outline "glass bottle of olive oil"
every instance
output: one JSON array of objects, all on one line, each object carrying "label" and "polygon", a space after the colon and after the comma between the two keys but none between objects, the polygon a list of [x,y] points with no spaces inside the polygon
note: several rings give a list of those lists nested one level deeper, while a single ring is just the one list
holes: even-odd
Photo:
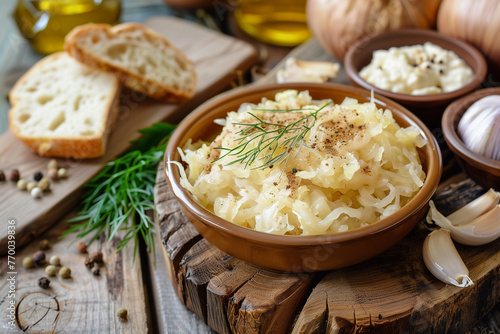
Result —
[{"label": "glass bottle of olive oil", "polygon": [[234,14],[236,21],[241,29],[257,40],[280,46],[295,46],[309,39],[311,35],[307,25],[306,8],[306,0],[240,0]]},{"label": "glass bottle of olive oil", "polygon": [[64,50],[64,38],[68,32],[72,30],[76,26],[92,22],[95,23],[102,23],[117,24],[119,20],[121,9],[120,0],[18,0],[14,15],[18,27],[21,33],[30,43],[35,50],[42,54],[48,54]]}]

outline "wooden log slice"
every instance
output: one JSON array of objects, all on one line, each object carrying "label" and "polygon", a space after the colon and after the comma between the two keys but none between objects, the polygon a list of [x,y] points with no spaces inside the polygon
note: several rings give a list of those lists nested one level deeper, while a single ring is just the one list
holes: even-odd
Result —
[{"label": "wooden log slice", "polygon": [[[214,247],[200,236],[183,215],[165,180],[162,165],[157,172],[157,183],[155,196],[156,218],[165,250],[167,266],[172,270],[170,277],[181,301],[214,330],[220,333],[432,333],[463,333],[471,329],[475,323],[500,301],[500,239],[487,245],[474,247],[457,245],[458,250],[470,272],[470,277],[475,283],[472,287],[460,288],[445,284],[435,278],[426,268],[422,258],[422,247],[424,238],[429,232],[422,222],[404,239],[384,253],[369,261],[343,269],[317,273],[299,273],[281,272],[257,267],[234,258]],[[433,198],[438,208],[445,216],[486,191],[462,174],[442,184]]]}]

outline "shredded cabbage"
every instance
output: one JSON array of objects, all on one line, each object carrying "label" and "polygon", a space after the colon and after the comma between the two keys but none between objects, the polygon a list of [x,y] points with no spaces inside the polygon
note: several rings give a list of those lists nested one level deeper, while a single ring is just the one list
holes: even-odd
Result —
[{"label": "shredded cabbage", "polygon": [[[180,154],[187,167],[181,175],[181,184],[192,193],[199,203],[219,216],[238,225],[269,233],[287,235],[311,235],[343,232],[373,223],[394,213],[402,207],[418,192],[425,178],[416,148],[427,144],[415,127],[402,128],[394,120],[390,111],[378,109],[374,103],[361,104],[350,98],[340,105],[331,104],[321,109],[314,124],[304,139],[304,144],[290,154],[289,160],[281,165],[261,169],[253,165],[247,166],[243,163],[228,164],[236,157],[226,156],[218,160],[222,153],[219,147],[234,148],[243,123],[255,123],[255,118],[249,112],[263,120],[275,122],[284,122],[301,118],[325,105],[325,101],[313,101],[307,91],[286,90],[277,94],[274,101],[265,99],[258,105],[244,103],[237,112],[230,112],[225,120],[218,120],[217,124],[225,124],[221,133],[213,142],[188,142]],[[277,113],[268,109],[291,110],[299,108],[303,109]],[[248,141],[247,149],[255,147],[255,141]]]}]

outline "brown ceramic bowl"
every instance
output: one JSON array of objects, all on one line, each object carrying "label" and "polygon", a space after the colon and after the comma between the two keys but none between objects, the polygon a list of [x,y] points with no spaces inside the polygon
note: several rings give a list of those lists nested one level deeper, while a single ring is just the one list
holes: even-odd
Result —
[{"label": "brown ceramic bowl", "polygon": [[363,103],[370,100],[370,92],[358,88],[335,84],[274,84],[262,86],[253,86],[236,89],[213,98],[199,107],[181,122],[171,138],[165,152],[165,172],[170,187],[187,217],[203,237],[215,246],[233,256],[259,266],[288,271],[317,271],[345,267],[371,258],[386,250],[400,240],[413,228],[426,212],[428,202],[435,191],[440,180],[442,165],[439,147],[430,131],[418,118],[403,107],[386,98],[375,95],[375,101],[379,107],[391,109],[396,122],[402,126],[415,125],[429,143],[418,151],[427,177],[422,188],[409,203],[396,213],[371,225],[342,233],[313,236],[293,236],[275,235],[256,231],[236,225],[218,217],[197,203],[191,194],[179,184],[179,168],[171,162],[181,162],[177,148],[184,146],[188,139],[207,139],[220,132],[221,128],[213,123],[214,119],[225,118],[228,112],[235,110],[244,102],[259,103],[263,97],[273,98],[276,93],[287,89],[308,90],[314,99],[333,99],[335,103],[341,103],[346,96],[352,97]]},{"label": "brown ceramic bowl", "polygon": [[486,188],[493,188],[500,191],[500,161],[493,160],[473,152],[466,147],[456,131],[459,122],[462,116],[469,107],[477,100],[486,96],[493,95],[500,95],[500,88],[488,88],[477,91],[459,99],[448,106],[443,114],[442,123],[443,134],[447,144],[454,154],[459,164],[465,173],[478,184]]},{"label": "brown ceramic bowl", "polygon": [[[403,29],[366,37],[351,46],[346,54],[344,59],[346,71],[350,81],[353,85],[370,90],[396,101],[414,113],[429,126],[439,125],[443,111],[450,102],[471,92],[483,82],[487,72],[487,64],[481,53],[472,46],[455,38],[441,34],[433,30],[411,29]],[[447,50],[453,51],[471,67],[474,73],[473,80],[465,86],[455,91],[446,93],[429,95],[413,95],[396,93],[378,88],[367,82],[359,76],[359,71],[371,62],[373,51],[397,47],[423,44],[429,42],[438,45]]]}]

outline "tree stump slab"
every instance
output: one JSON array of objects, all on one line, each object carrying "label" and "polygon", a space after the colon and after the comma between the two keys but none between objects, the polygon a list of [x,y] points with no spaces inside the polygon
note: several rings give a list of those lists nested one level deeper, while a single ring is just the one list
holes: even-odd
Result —
[{"label": "tree stump slab", "polygon": [[[170,278],[181,301],[212,329],[219,333],[428,333],[464,333],[471,330],[476,322],[496,306],[500,300],[500,239],[487,245],[473,247],[456,244],[458,250],[470,272],[470,276],[474,283],[473,287],[461,288],[443,283],[434,277],[426,268],[422,258],[423,241],[429,232],[422,222],[404,239],[384,253],[366,262],[343,269],[313,273],[300,273],[282,272],[258,267],[235,258],[219,250],[204,239],[188,221],[166,183],[163,167],[159,165],[155,197],[156,217]],[[441,184],[433,198],[438,208],[445,216],[482,194],[485,190],[460,173]]]}]

